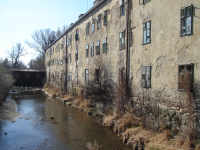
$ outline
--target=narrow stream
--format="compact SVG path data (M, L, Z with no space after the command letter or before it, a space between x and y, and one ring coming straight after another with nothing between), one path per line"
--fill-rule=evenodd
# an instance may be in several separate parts
M131 148L123 145L122 140L115 134L109 129L102 127L98 122L98 118L92 118L79 110L71 106L67 106L62 104L60 100L51 98L49 101L47 94L46 96L43 92L22 92L18 93L10 93L6 101L15 100L16 107L16 111L22 114L22 115L14 119L18 120L13 123L9 121L0 121L0 149L4 150L27 149L33 150L38 149L44 149L48 150L51 149L82 150L86 150L86 143L90 141L93 142L96 140L103 150L130 150ZM50 117L54 117L55 123L53 121ZM40 117L44 118L40 121L38 120L42 118Z

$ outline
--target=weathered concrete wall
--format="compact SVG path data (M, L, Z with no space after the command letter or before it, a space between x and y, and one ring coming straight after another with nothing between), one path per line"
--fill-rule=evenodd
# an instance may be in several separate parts
M169 0L153 0L144 5L139 5L138 0L133 0L133 8L131 11L131 26L133 34L133 44L130 49L130 77L133 85L140 85L141 91L147 92L152 91L161 90L165 88L164 94L169 105L179 105L180 101L179 97L182 91L178 91L178 66L181 64L194 64L194 83L199 82L200 76L199 62L200 50L199 52L200 44L200 38L199 34L200 28L199 23L200 25L200 1L192 0L175 0L177 1ZM180 37L180 12L181 8L186 7L191 5L191 3L193 4L195 13L193 17L193 35L191 35ZM151 66L151 89L145 89L141 87L141 72L142 66ZM151 43L143 45L143 23L148 22L146 21L151 21Z

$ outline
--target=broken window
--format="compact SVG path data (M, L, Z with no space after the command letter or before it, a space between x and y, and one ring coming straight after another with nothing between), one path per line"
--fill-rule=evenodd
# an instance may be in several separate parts
M89 57L89 47L90 46L86 45L86 57Z
M143 66L142 69L142 87L145 88L150 88L151 86L151 66Z
M190 35L193 34L193 23L192 25L193 19L193 5L191 5L191 6L183 8L182 10L181 8L180 17L181 17L180 22L181 26L180 24L180 33L181 31L180 36Z
M89 81L89 70L87 69L85 69L85 81Z
M68 62L71 63L71 52L68 56Z
M107 11L108 13L107 9L105 12L104 10L104 25L107 25Z
M120 31L120 35L119 48L120 50L125 49L125 31L121 32Z
M187 64L183 65L179 65L178 68L179 66L178 71L178 89L180 90L184 90L188 91L192 90L193 80L193 64Z
M89 35L89 21L86 26L86 36Z
M75 58L77 62L78 60L78 50L76 50L75 53Z
M95 69L95 81L99 81L99 69Z
M124 16L125 14L125 6L126 0L120 0L120 16Z
M91 56L95 55L94 54L94 43L91 43Z
M103 41L103 53L107 53L107 38L104 38Z
M124 80L126 75L126 71L124 67L123 68L119 68L119 72L118 81L119 84L123 83L123 79Z
M79 34L78 30L76 30L75 39L75 41L78 41L79 39Z
M147 21L149 22L143 23L143 44L147 44L151 42L151 21Z
M96 55L100 55L100 41L97 41L96 44Z
M78 73L76 71L75 76L75 83L78 84Z
M95 19L92 19L91 32L93 32L95 27Z
M97 20L97 28L98 30L101 26L101 15L102 14L98 15Z
M151 1L152 0L139 0L139 4L142 5L140 4L145 4Z

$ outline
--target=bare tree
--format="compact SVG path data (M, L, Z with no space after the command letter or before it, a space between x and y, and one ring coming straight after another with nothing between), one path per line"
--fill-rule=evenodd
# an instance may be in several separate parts
M110 63L106 61L101 58L100 58L96 60L94 65L91 71L90 72L90 78L88 82L85 87L86 96L90 96L89 97L96 102L99 102L105 104L111 104L113 100L114 96L114 83L112 79L112 75L110 70L111 68Z
M58 27L56 33L57 38L58 38L63 34L61 30L60 31L60 27Z
M14 47L11 49L12 50L7 52L12 61L12 67L17 68L17 66L19 62L20 57L24 56L25 54L26 56L26 50L22 45L20 42L16 44L16 47L12 46Z
M32 41L28 41L26 40L25 42L29 47L34 49L36 52L40 52L39 53L44 55L46 50L51 43L55 41L56 37L56 36L55 32L50 29L40 29L42 30L38 30L34 31L34 33L30 36L32 37Z
M46 56L42 55L37 56L35 59L31 59L29 63L28 64L30 69L36 69L41 70L45 70L45 58L44 57Z

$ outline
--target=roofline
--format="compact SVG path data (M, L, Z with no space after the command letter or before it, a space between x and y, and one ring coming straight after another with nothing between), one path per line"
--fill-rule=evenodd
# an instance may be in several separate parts
M97 4L91 8L80 18L71 26L58 38L52 43L49 45L45 51L46 54L47 49L48 49L53 45L59 40L66 34L67 34L67 32L73 28L74 28L75 25L79 22L85 17L92 11L96 8L101 4L107 0L103 0L101 1Z

